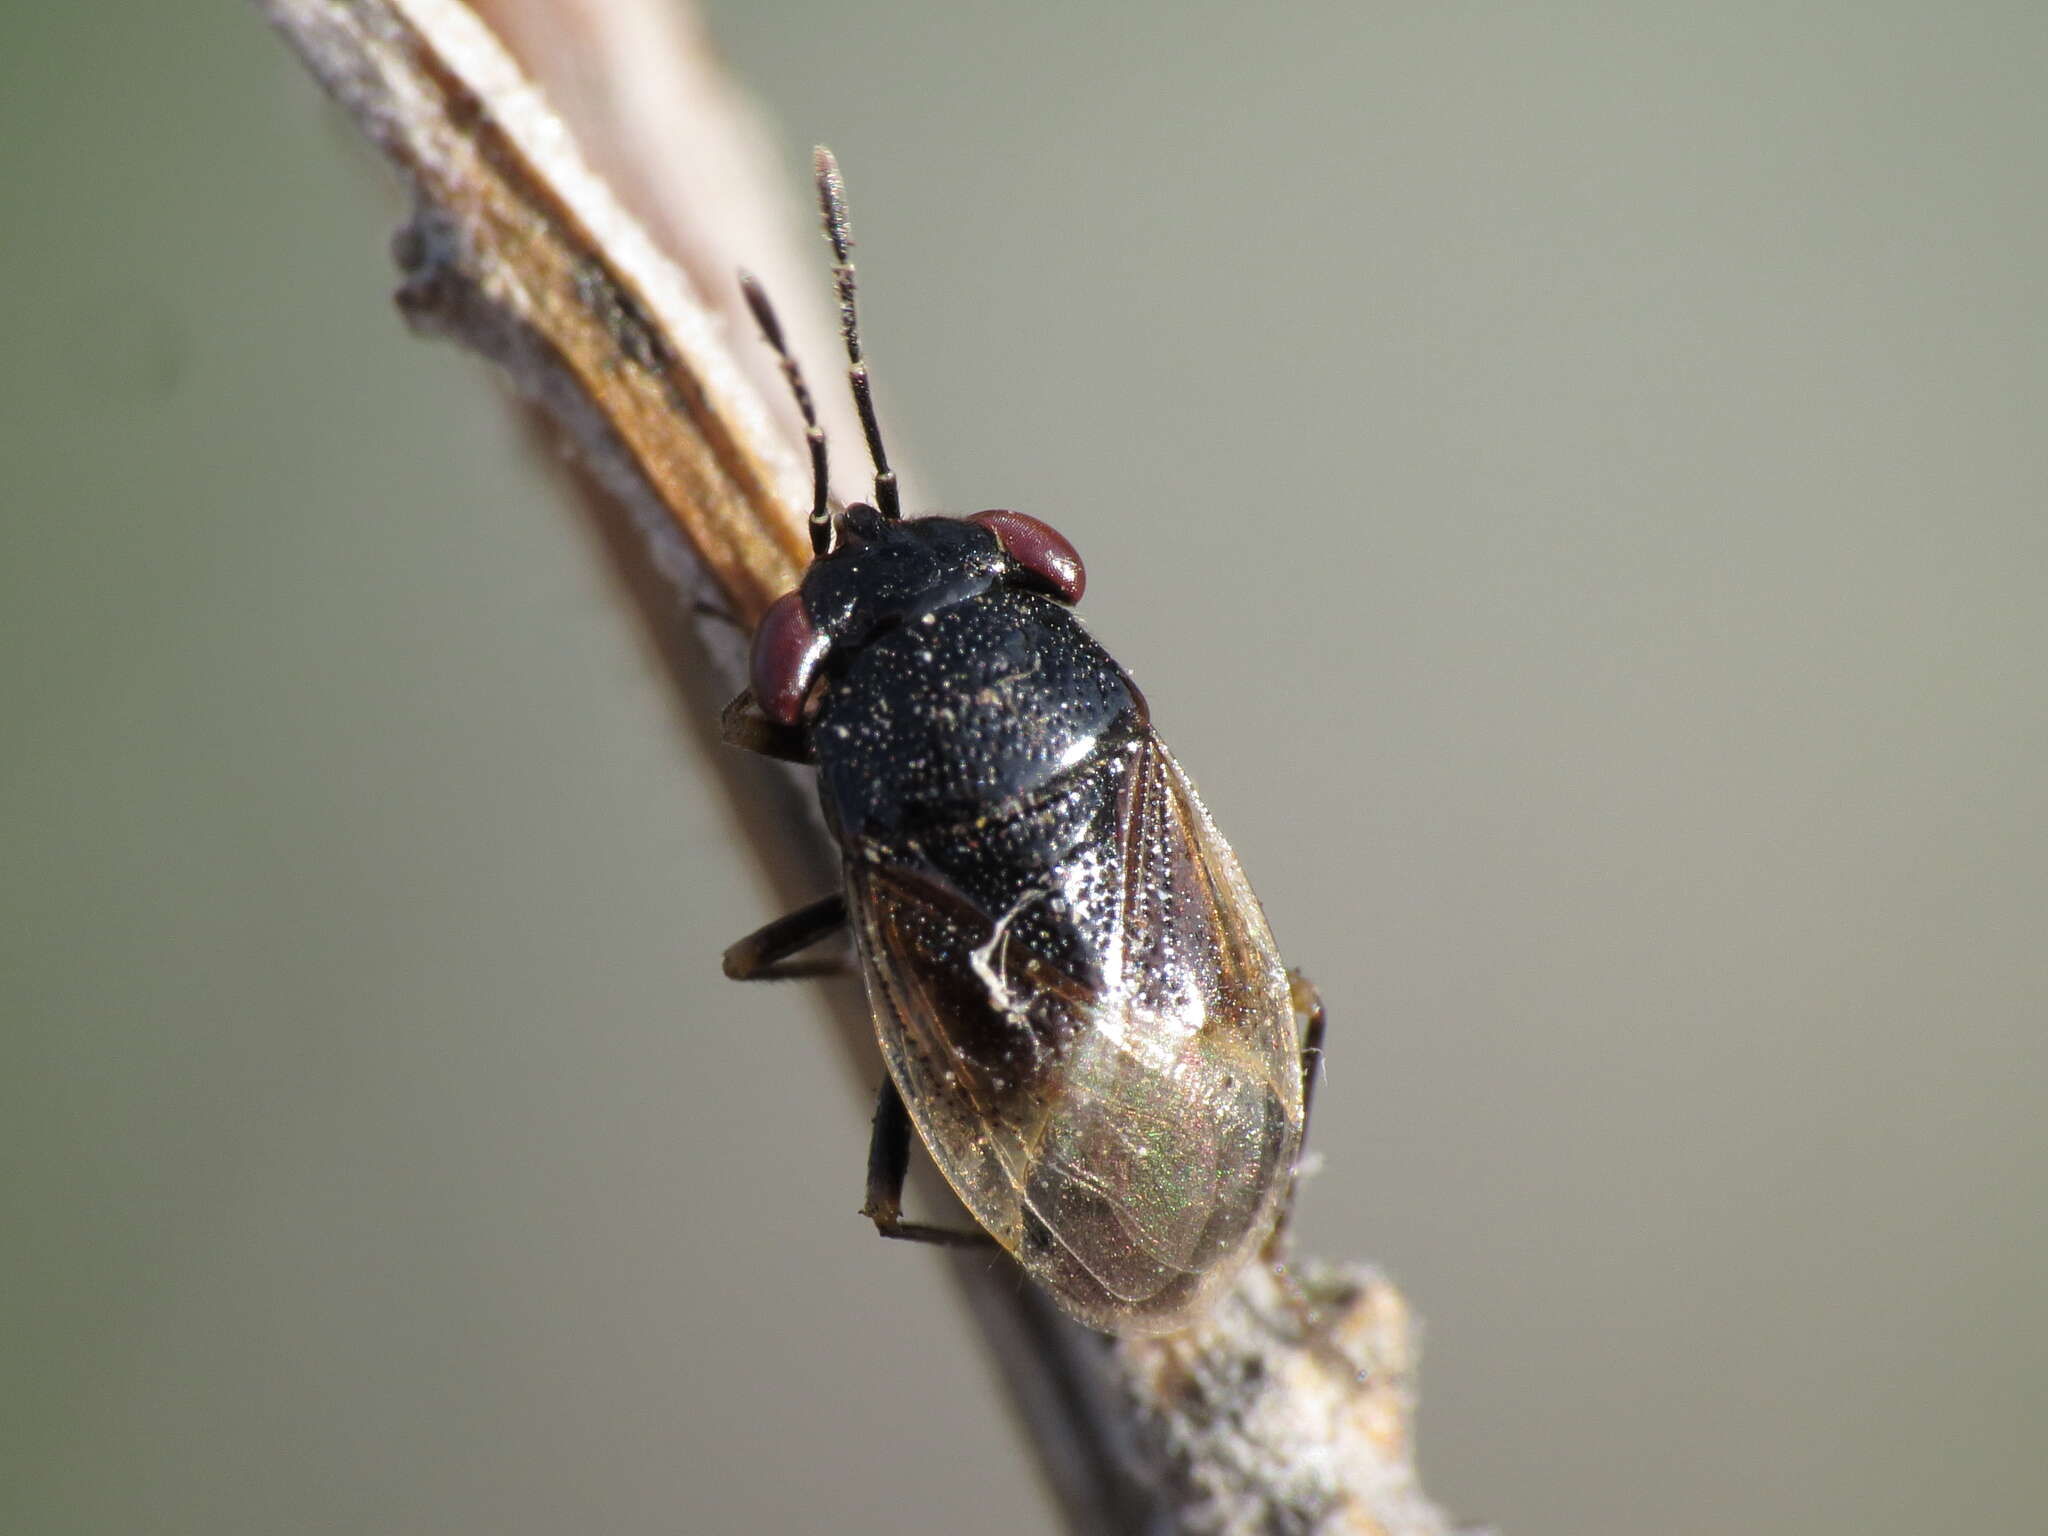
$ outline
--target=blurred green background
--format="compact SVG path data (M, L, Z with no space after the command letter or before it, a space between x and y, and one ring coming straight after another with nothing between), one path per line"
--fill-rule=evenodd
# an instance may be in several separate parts
M1422 1460L1436 1496L1515 1535L2023 1531L2048 1521L2048 706L2048 11L2039 6L846 5L725 3L716 30L785 133L793 183L814 138L840 150L858 198L869 336L914 503L1049 514L1089 557L1091 622L1133 670L1335 1016L1303 1241L1388 1265L1426 1318ZM801 992L724 985L717 950L773 910L591 536L529 459L481 363L408 338L387 304L396 189L249 7L9 4L0 63L0 985L0 1528L28 1533L1044 1531L1052 1520L935 1266L871 1238L857 1216L865 1113Z

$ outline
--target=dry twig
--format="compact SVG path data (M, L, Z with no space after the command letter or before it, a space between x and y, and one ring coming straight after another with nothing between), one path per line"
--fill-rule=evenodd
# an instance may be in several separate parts
M767 603L793 584L807 552L801 510L808 500L794 426L762 403L760 348L738 359L726 344L735 296L727 275L744 261L786 296L803 293L774 192L744 107L679 8L662 0L479 0L483 19L454 0L259 0L269 17L412 186L416 212L395 246L406 277L399 303L415 326L448 334L499 361L608 494L597 512L619 566L696 717L709 730L716 696L739 686L739 638ZM1310 1329L1289 1286L1256 1265L1202 1325L1166 1339L1109 1343L1064 1320L1037 1291L979 1260L960 1260L955 1269L1073 1527L1080 1531L1346 1532L1433 1536L1450 1528L1417 1484L1411 1451L1413 1332L1400 1295L1372 1271L1305 1265L1291 1278L1316 1309ZM780 874L800 866L812 890L833 860L813 819L789 815L788 785L778 804L753 804L750 825L769 845L793 825L802 843L779 848ZM862 1017L846 1018L846 1035L871 1078L874 1040ZM801 303L790 315L800 346L823 329ZM735 794L756 795L765 778L753 772L727 777ZM676 614L702 618L694 645L677 634ZM540 89L506 50L509 41L534 68ZM576 134L548 103L566 106Z

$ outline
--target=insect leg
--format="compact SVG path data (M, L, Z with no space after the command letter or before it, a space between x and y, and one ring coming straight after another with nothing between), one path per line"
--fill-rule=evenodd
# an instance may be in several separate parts
M885 1075L878 1093L869 1157L866 1202L861 1213L872 1219L880 1236L957 1247L994 1247L994 1238L978 1228L970 1231L906 1222L901 1217L902 1192L907 1172L912 1128L903 1101L892 1079Z
M750 688L738 696L721 712L720 736L727 744L779 760L808 765L816 763L800 729L782 725L761 713Z
M1300 1058L1303 1094L1303 1139L1305 1143L1316 1082L1321 1073L1326 1022L1326 1013L1319 991L1306 976L1298 972L1290 972L1290 983L1297 1020L1304 1020Z
M1326 1024L1326 1013L1319 992L1307 977L1298 972L1289 972L1293 1004L1301 1039L1300 1068L1302 1075L1303 1112L1302 1134L1305 1145L1316 1080L1320 1073ZM1273 1232L1267 1240L1264 1251L1271 1258L1284 1253L1298 1185L1298 1172L1290 1172L1289 1183Z
M810 946L844 930L848 919L844 894L829 895L768 924L728 947L723 956L724 975L733 980L783 980L845 972L844 960L833 960L807 966L789 966L782 963Z

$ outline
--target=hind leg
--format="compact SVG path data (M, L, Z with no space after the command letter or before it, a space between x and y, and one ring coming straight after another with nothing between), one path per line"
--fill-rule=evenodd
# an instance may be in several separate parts
M1299 1062L1302 1079L1302 1144L1305 1149L1316 1083L1321 1071L1327 1016L1318 989L1300 972L1290 972L1289 977L1300 1045ZM1296 1170L1290 1170L1289 1183L1275 1227L1264 1248L1264 1254L1270 1260L1276 1260L1284 1251L1298 1187L1299 1152Z
M912 1129L905 1106L893 1080L885 1075L878 1093L869 1157L866 1203L862 1213L872 1219L880 1236L954 1247L996 1247L991 1235L979 1228L969 1231L903 1221L901 1214L902 1193L907 1171Z
M958 1230L902 1220L902 1190L907 1175L912 1126L894 1082L885 1076L878 1095L868 1161L866 1202L863 1209L882 1236L959 1247L994 1247L994 1240L983 1230ZM805 967L786 963L802 950L844 931L848 917L845 896L836 894L810 904L767 925L729 947L724 954L724 972L734 980L771 980L844 971L843 961Z

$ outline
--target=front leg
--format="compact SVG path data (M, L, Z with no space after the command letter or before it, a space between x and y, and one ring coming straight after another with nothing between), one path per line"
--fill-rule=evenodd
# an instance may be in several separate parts
M727 744L779 760L813 766L816 760L803 729L784 725L767 717L756 703L750 687L736 697L720 714L721 737Z
M1289 980L1300 1043L1299 1064L1302 1080L1302 1150L1297 1153L1297 1169L1289 1171L1287 1188L1275 1226L1262 1250L1269 1261L1277 1261L1284 1252L1297 1192L1299 1163L1304 1156L1315 1086L1321 1070L1327 1016L1318 989L1301 972L1289 972Z

